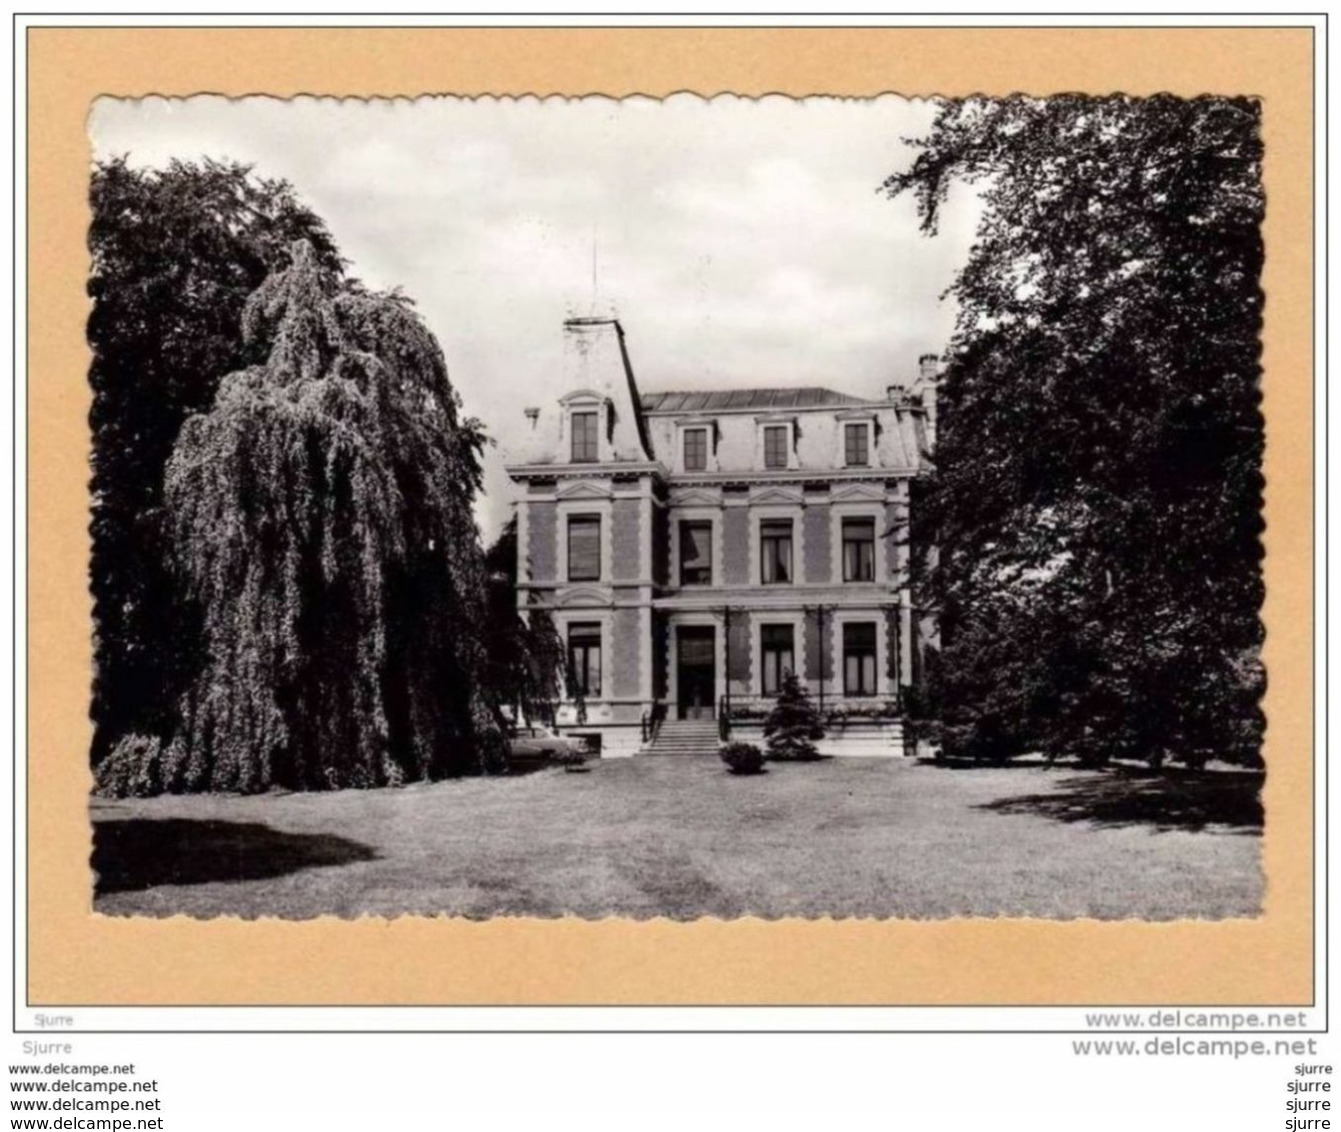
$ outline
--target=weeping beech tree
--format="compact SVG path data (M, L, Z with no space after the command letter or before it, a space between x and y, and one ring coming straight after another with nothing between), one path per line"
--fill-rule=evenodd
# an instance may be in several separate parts
M88 343L91 349L91 544L90 581L95 629L91 761L98 768L124 738L135 744L168 733L199 647L198 626L178 598L167 561L163 493L165 467L186 417L209 409L223 375L265 359L244 349L240 321L248 298L276 267L286 262L293 240L308 239L320 266L338 275L345 265L324 222L304 204L288 183L259 176L248 166L205 159L198 163L172 161L162 168L133 166L120 156L94 165L90 187Z
M166 470L165 495L175 568L203 620L204 649L197 676L181 700L178 729L164 753L161 778L167 790L239 790L374 787L492 767L502 748L501 732L480 686L486 577L472 503L481 481L482 428L475 419L462 419L438 342L403 297L353 288L320 267L307 242L297 241L288 267L270 275L246 305L242 332L251 343L269 344L267 360L223 378L212 409L186 420Z

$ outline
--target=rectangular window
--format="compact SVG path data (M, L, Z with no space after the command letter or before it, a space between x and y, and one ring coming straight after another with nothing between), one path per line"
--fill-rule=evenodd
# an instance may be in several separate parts
M682 522L680 526L680 557L681 585L712 585L712 522Z
M785 675L794 671L794 651L793 626L789 624L773 625L761 625L762 691L764 695L775 695L780 692Z
M570 692L572 696L597 697L601 695L601 673L602 665L601 642L601 625L597 623L572 623L569 627L568 641L569 653Z
M846 623L842 625L843 641L844 692L848 696L872 696L876 694L876 627L874 623Z
M867 424L863 423L845 424L845 462L847 466L867 466L869 462L869 429Z
M850 621L842 627L842 682L843 696L876 696L876 624L872 621Z
M706 428L693 428L684 430L684 469L690 472L707 470L708 431Z
M572 440L572 462L577 463L598 461L598 412L574 412L571 416Z
M842 525L843 581L848 582L871 582L875 580L875 521L869 518L859 519L843 519Z
M761 578L762 584L787 584L793 582L792 555L792 520L764 520L760 526Z
M788 465L788 426L765 426L764 431L764 467L770 469L785 469Z
M568 577L570 581L597 581L601 576L600 518L596 516L572 516L568 523Z

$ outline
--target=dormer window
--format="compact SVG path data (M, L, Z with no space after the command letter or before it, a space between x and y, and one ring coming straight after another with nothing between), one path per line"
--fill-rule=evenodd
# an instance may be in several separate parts
M716 422L698 417L688 417L674 422L675 430L675 458L676 470L683 473L710 473L718 470L716 449L717 445Z
M876 441L876 415L868 409L839 412L833 457L838 467L849 468L871 468L879 463Z
M573 411L571 417L571 429L572 443L571 462L576 463L590 463L597 462L599 458L599 413L593 410Z
M864 421L845 423L844 428L844 461L846 467L867 467L870 463L870 424Z
M781 414L770 414L755 418L755 440L753 462L755 468L776 471L797 468L797 422L793 416Z
M684 470L688 472L706 471L708 464L708 430L705 426L683 429L683 454Z
M574 464L591 464L605 462L613 458L612 437L613 407L609 399L594 390L582 389L560 398L562 417L560 440L560 458Z

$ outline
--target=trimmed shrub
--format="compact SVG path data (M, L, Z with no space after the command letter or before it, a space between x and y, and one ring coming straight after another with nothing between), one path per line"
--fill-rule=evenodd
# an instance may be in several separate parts
M145 797L156 795L164 791L161 741L156 737L131 733L122 737L104 760L94 770L94 795L112 798Z
M724 745L718 752L732 774L742 775L762 773L764 767L764 757L762 751L752 743L734 742Z
M807 689L790 671L785 677L778 697L764 725L769 760L777 761L812 761L820 757L814 741L823 738L825 732L819 714L810 698Z

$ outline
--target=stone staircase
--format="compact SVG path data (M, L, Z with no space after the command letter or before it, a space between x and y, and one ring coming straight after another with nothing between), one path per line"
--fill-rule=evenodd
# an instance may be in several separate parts
M654 739L642 749L643 754L690 755L714 755L721 745L717 721L712 719L686 720L667 718L661 724Z

